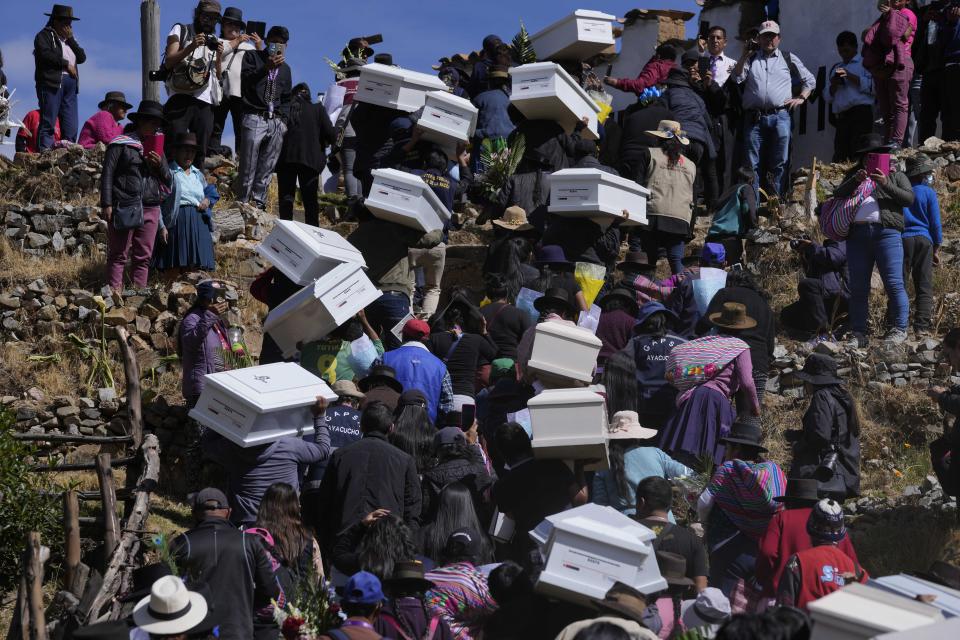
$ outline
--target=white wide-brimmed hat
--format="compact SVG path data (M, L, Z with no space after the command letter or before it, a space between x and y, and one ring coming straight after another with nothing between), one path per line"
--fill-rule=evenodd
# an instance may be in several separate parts
M637 412L633 411L620 411L615 413L611 422L608 426L608 439L637 439L644 440L652 438L656 436L658 431L654 429L643 427L639 422L639 417Z
M689 145L690 141L683 130L679 122L670 120L663 120L659 122L657 130L649 130L645 132L649 135L665 139L677 139L683 145Z
M150 595L139 601L133 611L134 623L141 629L150 634L163 635L181 634L192 629L204 621L208 612L208 605L203 595L188 590L180 578L172 575L160 578L153 583Z

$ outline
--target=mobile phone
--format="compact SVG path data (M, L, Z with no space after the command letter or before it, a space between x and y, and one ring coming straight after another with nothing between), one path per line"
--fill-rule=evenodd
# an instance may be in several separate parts
M248 21L246 25L246 33L251 34L257 34L261 39L265 38L266 30L266 22Z
M731 270L735 272L739 272L743 271L743 267L742 263L736 263L732 265Z
M267 48L267 52L268 56L271 56L279 54L284 54L286 45L282 43L268 43Z
M463 404L461 410L460 428L465 431L469 430L474 424L476 417L476 406L472 404Z
M373 34L375 35L366 36L362 38L370 45L378 44L383 42L383 36L380 34Z
M706 56L701 56L698 60L698 69L701 76L706 75L710 70L710 58Z

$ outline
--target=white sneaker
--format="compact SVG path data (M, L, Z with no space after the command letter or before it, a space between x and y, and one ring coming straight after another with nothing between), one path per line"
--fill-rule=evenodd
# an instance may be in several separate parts
M895 344L901 344L908 339L908 334L904 329L894 328L888 331L884 338L888 342Z

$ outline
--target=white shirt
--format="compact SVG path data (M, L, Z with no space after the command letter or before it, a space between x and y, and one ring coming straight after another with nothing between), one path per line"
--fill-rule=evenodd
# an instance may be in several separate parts
M880 223L880 208L878 202L871 196L864 200L855 215L854 222L869 223Z
M729 78L736 64L738 62L722 53L718 56L714 56L708 52L705 54L709 59L709 67L714 75L714 82L718 85L722 87Z
M72 48L68 45L66 41L57 36L57 37L62 47L62 55L63 59L67 64L67 66L74 65L76 64L76 55ZM63 69L62 75L67 75L67 70Z
M210 104L216 104L217 102L214 97L214 83L218 82L215 65L215 63L212 63L211 70L208 81L204 87L192 92L177 91L172 89L168 82L166 87L168 97L177 94L187 94L203 102ZM204 46L198 48L189 54L188 58L204 58L210 64L215 52ZM181 38L181 29L186 28L182 25L176 23L168 35L168 39L175 36L179 41ZM185 46L191 44L186 41Z
M231 46L229 41L224 41L224 48L221 65L223 76L223 84L224 94L233 97L241 97L241 71L244 52L257 50L253 43L246 41L241 42L235 51Z
M872 75L862 67L862 59L858 54L848 63L839 62L832 67L828 76L828 84L837 69L844 68L851 74L856 75L859 79L859 86L846 81L841 84L834 95L830 94L829 84L824 93L825 99L833 105L833 112L837 114L842 113L854 107L863 105L872 106L874 102Z

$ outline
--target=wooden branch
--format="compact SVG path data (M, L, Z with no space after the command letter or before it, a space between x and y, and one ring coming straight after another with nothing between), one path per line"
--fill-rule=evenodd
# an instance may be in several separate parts
M124 572L132 569L132 561L140 547L140 532L144 530L149 511L151 494L158 486L160 468L159 441L155 435L149 433L144 439L140 452L144 459L143 470L138 480L135 500L130 515L125 521L122 535L108 565L99 591L84 612L79 612L88 625L100 620L102 609L113 600L121 586Z
M30 626L30 616L28 607L26 570L21 573L15 606L9 629L6 638L8 640L30 640L29 630ZM24 554L24 561L27 556Z
M45 617L45 609L43 601L43 588L44 564L49 556L49 549L41 546L40 541L40 533L30 531L27 535L27 547L28 561L26 565L27 595L30 618L29 626L33 640L48 640Z
M64 589L78 597L83 594L77 592L78 567L81 561L81 551L79 513L79 499L76 491L70 489L64 493L63 500L64 507L63 522L66 554L64 572Z
M38 472L50 472L73 471L96 470L96 462L84 462L82 463L72 463L56 465L37 465L31 468L31 471ZM135 461L136 457L130 457L111 459L111 467L119 467L129 465Z
M115 550L120 527L116 501L116 490L111 465L111 456L108 452L97 455L96 468L102 504L102 516L104 528L105 557L109 558Z
M91 436L64 434L39 434L17 433L11 435L14 439L19 441L61 443L94 444L125 444L133 442L133 435L113 436Z
M127 414L131 430L129 434L133 437L134 446L139 448L142 442L143 436L142 402L140 380L140 372L135 352L130 343L130 337L125 327L117 326L115 331L124 363L124 370L126 382Z

